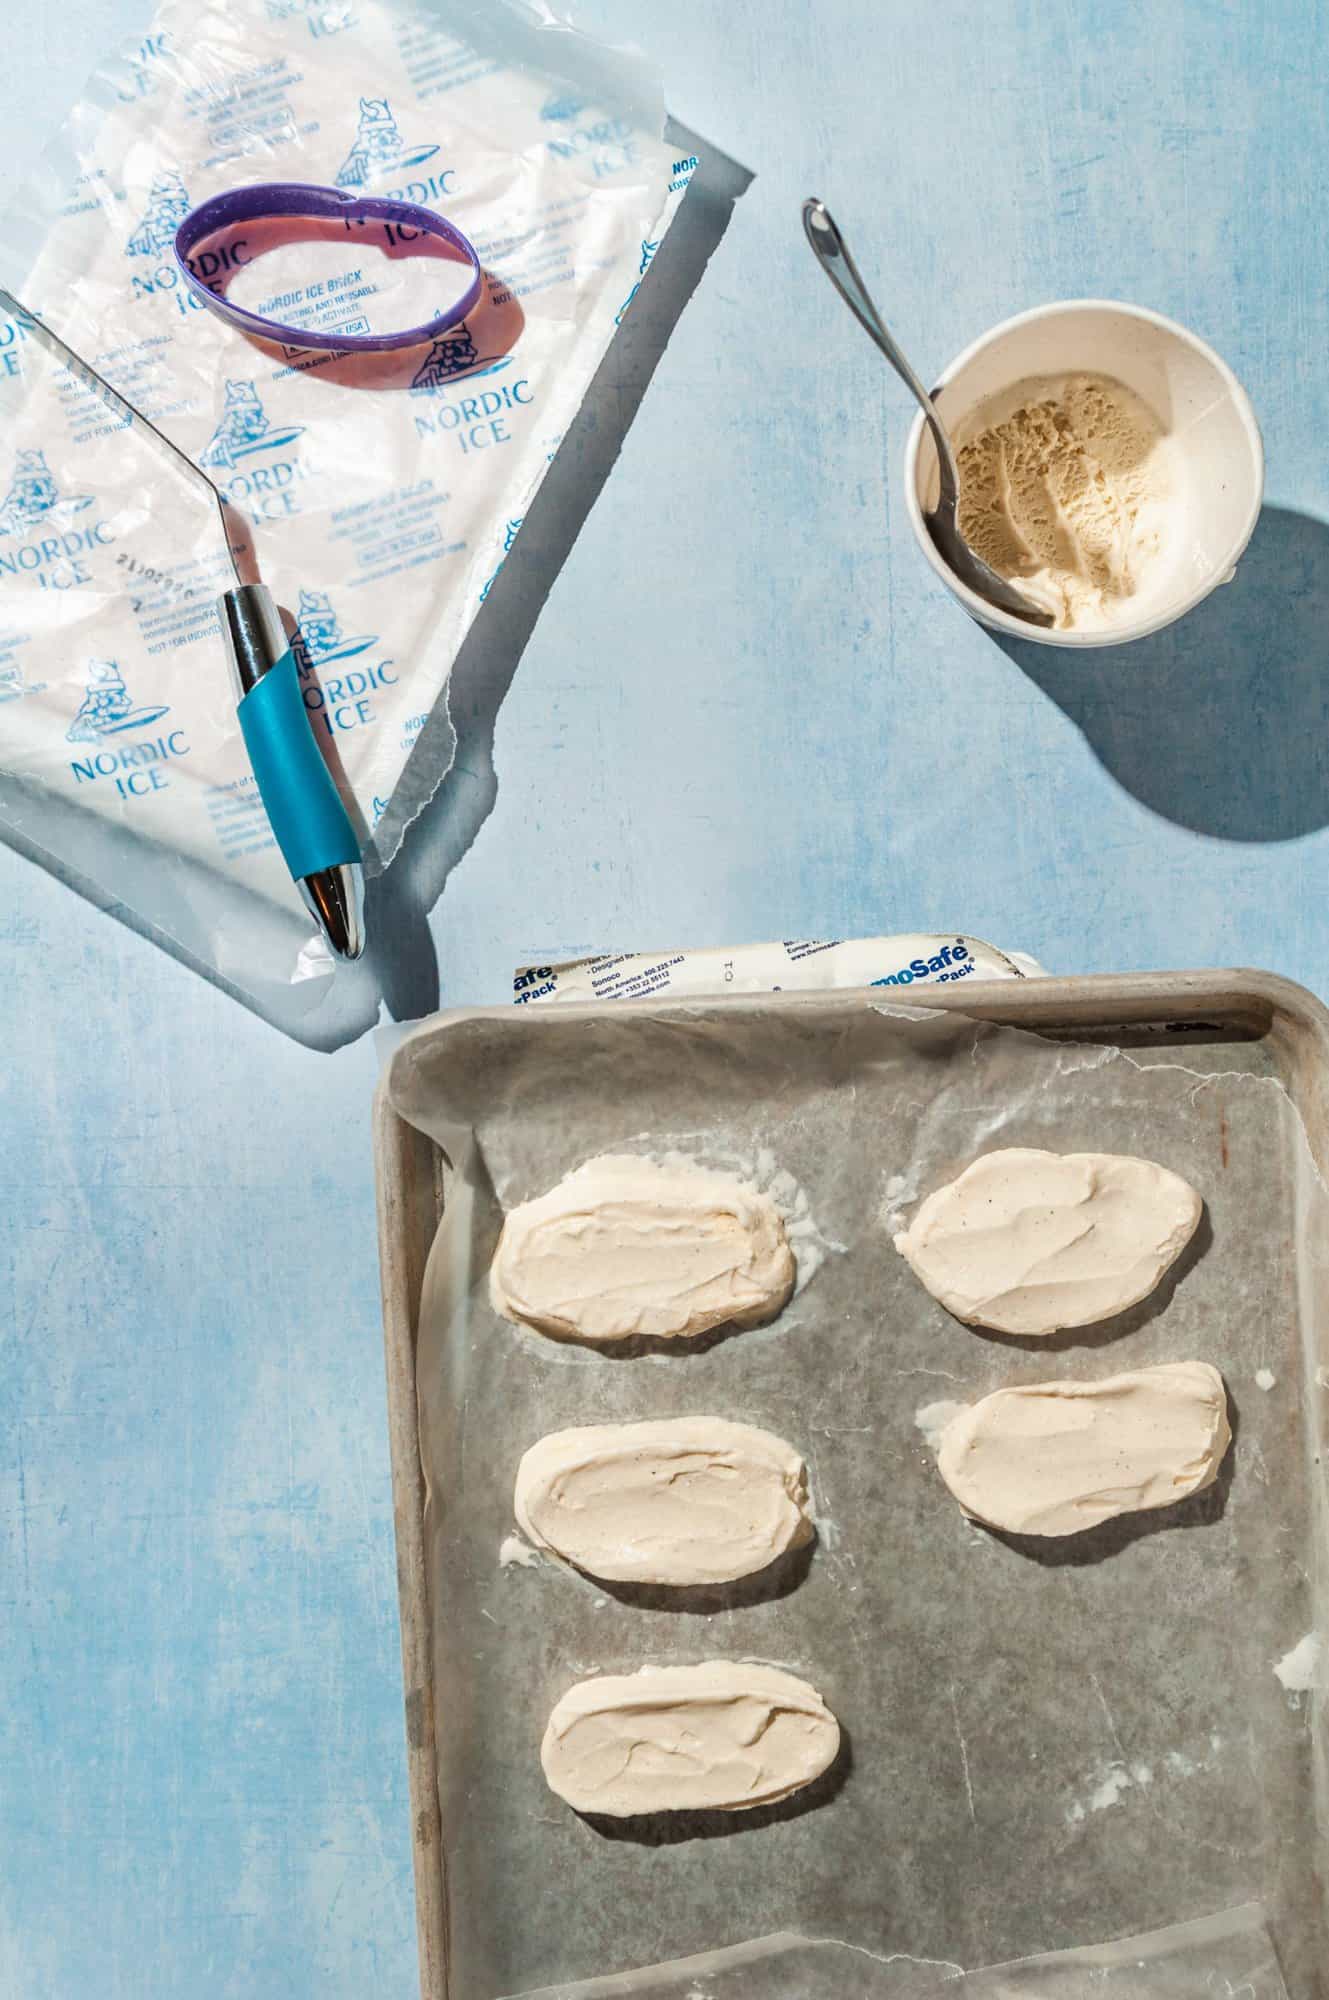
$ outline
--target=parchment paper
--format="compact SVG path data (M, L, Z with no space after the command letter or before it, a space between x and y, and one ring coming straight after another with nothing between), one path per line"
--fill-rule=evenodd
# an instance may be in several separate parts
M880 1957L836 1941L778 1935L733 1948L605 1978L541 1989L523 2000L1106 2000L1191 2000L1198 1995L1241 1995L1243 2000L1286 2000L1286 1991L1262 1909L1252 1904L1162 1931L1101 1946L1043 1955L966 1974L960 1967L899 1956Z
M1260 1899L1294 2000L1321 1995L1325 1944L1313 1780L1313 1694L1274 1672L1317 1623L1312 1468L1322 1402L1323 1204L1300 1124L1259 1043L1204 1052L1210 1078L1173 1063L839 997L808 1005L477 1018L399 1048L389 1084L396 1108L438 1140L454 1169L425 1284L417 1365L432 1591L437 1733L455 2000L483 2000L649 1966L790 1932L876 1954L980 1967L1152 1931ZM791 1175L828 1254L778 1321L696 1351L623 1358L551 1342L494 1316L484 1281L504 1208L543 1190L591 1154L624 1147ZM588 1582L555 1565L500 1564L519 1455L547 1430L690 1410L767 1425L804 1449L820 1536L806 1574L778 1596L750 1584L681 1598ZM985 1149L1010 1143L1140 1153L1182 1172L1204 1194L1207 1214L1189 1253L1154 1298L1109 1325L1035 1344L959 1326L921 1289L891 1245L888 1221ZM1236 1443L1217 1487L1170 1511L1127 1518L1071 1541L1014 1544L965 1520L940 1481L916 1413L937 1400L972 1400L1003 1383L1081 1377L1193 1356L1219 1365L1229 1386ZM591 1826L546 1790L537 1749L553 1701L580 1676L716 1655L763 1658L808 1676L841 1718L851 1755L833 1795L752 1814ZM1193 1991L1224 1993L1221 1948Z

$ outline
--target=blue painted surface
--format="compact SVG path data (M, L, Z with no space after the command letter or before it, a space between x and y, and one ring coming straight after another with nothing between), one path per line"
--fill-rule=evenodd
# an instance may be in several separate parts
M1168 0L943 0L924 11L898 0L587 1L582 25L655 52L675 111L757 173L660 363L610 480L549 596L496 725L493 809L485 727L468 734L446 813L480 824L431 920L444 1000L500 998L513 963L559 950L959 925L1069 970L1255 962L1329 992L1325 633L1329 633L1329 295L1322 191L1329 42L1322 5ZM19 2000L408 1995L414 1959L368 1126L374 1055L364 1042L327 1057L300 1048L1 848L5 1319L0 1364L0 1991ZM893 326L927 372L1000 317L1051 296L1115 295L1157 306L1209 336L1248 383L1266 432L1270 506L1238 582L1171 636L1115 656L1008 655L935 587L909 538L897 483L907 404L810 262L797 204L815 190L834 206ZM72 98L92 53L148 21L132 0L14 10L0 160L11 180Z

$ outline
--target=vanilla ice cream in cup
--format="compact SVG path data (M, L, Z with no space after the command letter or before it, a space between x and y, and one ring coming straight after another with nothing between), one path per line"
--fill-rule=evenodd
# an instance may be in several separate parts
M1078 648L1119 645L1172 624L1231 576L1255 526L1263 495L1263 449L1255 415L1241 383L1214 350L1186 328L1148 309L1109 301L1079 300L1040 307L1005 321L965 350L944 372L933 395L960 462L960 530L979 555L1056 618L1051 629L1030 624L989 605L955 575L933 542L924 517L936 504L939 481L935 449L921 413L911 428L906 451L906 503L918 542L933 569L975 618L990 629L1035 643Z

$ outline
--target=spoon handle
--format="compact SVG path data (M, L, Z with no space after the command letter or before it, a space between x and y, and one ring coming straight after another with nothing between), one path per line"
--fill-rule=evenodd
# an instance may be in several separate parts
M838 227L824 203L812 197L803 204L803 222L808 241L821 266L856 318L918 401L929 424L938 455L942 506L952 507L958 493L958 474L951 445L931 397L891 335L875 306Z

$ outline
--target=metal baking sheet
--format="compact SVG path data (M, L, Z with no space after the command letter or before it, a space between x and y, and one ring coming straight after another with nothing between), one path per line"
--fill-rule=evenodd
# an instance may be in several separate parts
M445 1016L410 1035L393 1058L379 1120L385 1288L423 1970L427 2000L491 2000L792 1932L878 1954L978 1967L1152 1930L1258 1899L1268 1912L1292 2000L1319 2000L1325 1966L1314 1695L1294 1685L1316 1617L1326 1304L1321 1187L1306 1146L1325 1153L1326 1016L1300 989L1256 974L975 987L918 1011L865 993ZM791 1175L828 1254L777 1323L683 1355L622 1358L548 1342L493 1315L484 1280L504 1207L543 1189L589 1155L624 1146ZM533 1439L562 1425L705 1409L769 1426L807 1454L821 1538L805 1576L779 1596L749 1587L687 1604L595 1584L553 1566L502 1565L516 1460ZM1206 1221L1173 1283L1111 1327L1034 1344L985 1337L952 1321L918 1286L891 1246L887 1219L987 1147L1014 1143L1139 1152L1177 1168L1205 1194ZM917 1418L922 1407L1056 1374L1086 1377L1189 1355L1214 1360L1229 1382L1237 1441L1219 1487L1174 1510L1115 1523L1073 1542L1015 1546L963 1520L939 1480ZM842 1718L851 1753L831 1795L717 1823L662 1820L620 1831L580 1819L545 1789L537 1749L550 1706L581 1675L714 1655L763 1657L808 1675Z

